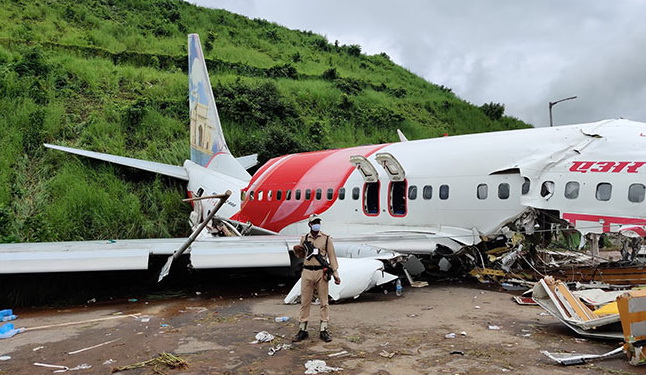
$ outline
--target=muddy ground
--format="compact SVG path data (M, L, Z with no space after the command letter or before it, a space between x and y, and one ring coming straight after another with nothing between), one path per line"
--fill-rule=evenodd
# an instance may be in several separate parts
M291 285L284 285L282 279L264 278L249 282L232 279L231 285L168 298L160 295L125 299L90 302L82 306L20 309L13 311L20 316L13 324L28 330L8 339L0 340L0 355L11 358L0 362L0 374L52 374L57 368L39 367L35 363L74 367L86 364L68 374L109 374L116 368L151 360L166 352L185 360L190 367L181 369L150 366L116 372L128 375L161 373L172 374L303 374L308 360L324 360L329 367L342 368L339 374L638 374L645 369L630 366L624 357L566 367L550 362L540 351L568 352L601 354L616 348L618 343L581 339L537 306L520 306L512 300L512 293L475 283L434 283L424 288L405 287L403 296L398 297L392 292L385 294L381 291L363 294L358 300L332 304L330 329L334 340L329 343L321 342L316 334L318 322L310 326L311 339L269 355L270 349L282 344L290 344L297 327L298 306L282 304ZM261 330L276 336L272 343L252 343ZM290 316L288 322L275 322L278 316ZM318 316L318 309L314 309L314 322ZM455 332L456 338L445 338Z

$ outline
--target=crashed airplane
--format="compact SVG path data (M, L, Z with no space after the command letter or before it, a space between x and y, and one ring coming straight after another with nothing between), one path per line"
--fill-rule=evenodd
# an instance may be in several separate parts
M252 176L246 170L256 164L255 156L233 157L225 140L198 35L188 36L191 156L181 167L47 144L49 148L186 180L189 198L194 209L190 218L195 228L206 222L206 232L197 231L194 239L152 239L80 242L0 244L0 273L30 273L146 269L152 255L176 257L185 251L195 269L215 268L297 266L290 249L308 229L307 217L314 212L324 217L324 231L333 235L338 256L345 259L340 268L341 278L366 288L346 288L337 299L355 297L367 288L393 279L374 275L412 254L426 265L438 265L441 270L450 269L454 256L462 254L478 262L478 246L507 232L520 232L529 235L554 223L582 234L620 232L642 237L646 234L645 166L646 124L622 119L575 125L456 136L409 141L400 132L400 142L285 155L270 160ZM352 270L362 270L359 281Z

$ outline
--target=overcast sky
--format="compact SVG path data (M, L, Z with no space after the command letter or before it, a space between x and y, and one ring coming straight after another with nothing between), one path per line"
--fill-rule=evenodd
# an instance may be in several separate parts
M507 0L190 0L199 5L228 10L252 18L261 18L292 29L312 31L345 45L358 44L366 54L387 53L394 62L433 83L449 87L461 98L476 105L492 102L506 105L505 113L537 126L549 126L548 102L574 96L578 98L557 104L552 109L554 125L588 122L621 117L646 123L646 0L539 0L531 1Z

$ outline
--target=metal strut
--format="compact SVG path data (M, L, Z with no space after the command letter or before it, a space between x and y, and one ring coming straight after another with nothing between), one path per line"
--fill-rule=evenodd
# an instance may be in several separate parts
M162 268L159 275L158 282L160 282L164 277L168 275L173 261L183 254L183 253L194 241L206 226L213 218L217 212L232 194L231 190L227 190L224 194L216 195L205 197L199 197L203 199L217 198L219 201L207 217L191 235L183 245L170 256L166 263Z

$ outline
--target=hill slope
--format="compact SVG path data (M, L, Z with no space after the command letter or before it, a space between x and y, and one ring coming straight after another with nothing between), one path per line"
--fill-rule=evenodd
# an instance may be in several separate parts
M188 205L181 203L183 184L163 178L43 149L42 143L46 142L180 165L189 156L186 51L186 34L200 33L221 118L231 150L238 156L258 152L262 162L284 153L394 141L398 127L411 139L528 127L520 121L503 115L505 106L493 102L479 107L459 99L448 88L431 84L391 62L385 53L373 56L362 55L360 45L339 45L309 31L294 31L263 20L252 20L225 11L201 8L181 1L163 0L84 0L38 1L15 0L0 2L0 127L4 135L0 141L0 241L39 241L155 237L187 235Z

